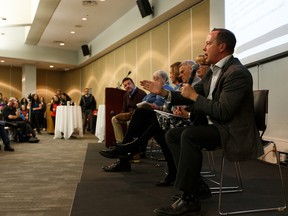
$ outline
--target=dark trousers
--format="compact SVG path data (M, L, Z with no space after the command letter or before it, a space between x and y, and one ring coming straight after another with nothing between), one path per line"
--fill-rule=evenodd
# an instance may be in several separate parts
M0 125L0 135L4 145L9 145L10 143L9 137L8 136L5 130L4 126Z
M122 143L124 144L130 142L135 138L138 138L137 142L135 142L135 149L134 147L135 152L141 148L146 148L148 141L153 137L160 146L167 163L168 171L169 175L176 176L176 167L171 153L166 143L165 138L165 131L162 130L158 122L156 114L153 110L145 109L141 108L137 108L133 114L128 127Z
M88 130L93 130L93 116L92 109L89 109L82 112L83 127L83 131L85 131L86 127L86 125Z
M171 151L177 168L177 172L176 179L174 186L175 188L184 192L189 193L196 194L199 182L202 165L202 149L204 148L209 149L221 146L221 141L220 134L217 128L213 125L206 126L192 126L176 128L170 129L166 134L165 138L168 146Z

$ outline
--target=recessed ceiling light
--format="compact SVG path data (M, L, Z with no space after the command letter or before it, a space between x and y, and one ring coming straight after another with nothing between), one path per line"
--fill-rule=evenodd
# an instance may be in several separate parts
M87 17L80 18L83 20L81 21L87 21Z
M70 31L71 34L75 34L77 32L73 31Z
M92 1L84 0L86 1L82 1L82 5L85 6L96 6L97 4L97 2L96 1Z
M51 65L48 67L52 68L55 66Z
M64 42L60 42L59 44L60 46L64 46L66 44Z
M0 62L3 63L5 62L5 60L1 60Z

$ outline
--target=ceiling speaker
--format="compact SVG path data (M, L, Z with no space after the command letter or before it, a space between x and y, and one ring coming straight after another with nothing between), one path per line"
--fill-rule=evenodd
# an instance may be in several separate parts
M140 11L142 18L143 18L153 13L152 7L151 6L149 2L149 0L137 0L136 2Z
M90 50L88 46L89 45L82 45L81 47L83 55L85 56L90 55Z

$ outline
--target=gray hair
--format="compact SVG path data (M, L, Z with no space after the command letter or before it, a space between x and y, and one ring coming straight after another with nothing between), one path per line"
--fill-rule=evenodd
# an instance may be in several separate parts
M153 75L156 76L163 78L165 80L164 84L170 85L168 74L164 71L162 70L157 70L159 71L155 71Z
M184 65L190 65L191 67L196 64L198 64L192 60L186 60L182 62L181 63L179 67L183 66Z

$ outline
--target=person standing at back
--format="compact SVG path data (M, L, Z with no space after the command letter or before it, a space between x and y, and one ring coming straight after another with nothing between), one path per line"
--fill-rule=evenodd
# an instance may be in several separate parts
M97 109L96 108L96 100L94 96L89 92L89 88L84 88L84 95L82 95L79 106L80 105L81 106L83 123L83 133L85 133L85 130L87 126L87 131L89 131L93 130L93 110ZM92 132L93 134L93 131Z

